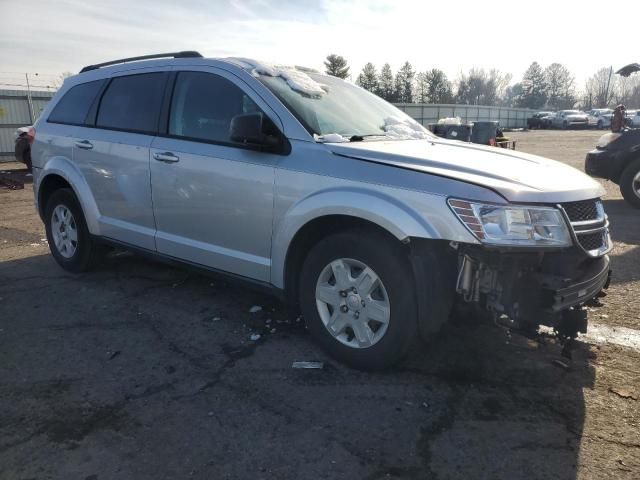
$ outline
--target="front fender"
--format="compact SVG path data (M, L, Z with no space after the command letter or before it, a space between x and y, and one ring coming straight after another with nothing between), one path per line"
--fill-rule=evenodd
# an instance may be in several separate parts
M100 230L98 220L100 213L98 209L97 204L89 186L79 168L67 158L60 156L54 156L47 160L41 172L38 176L38 193L37 200L40 204L40 186L45 182L47 177L51 175L57 175L61 177L70 185L77 197L81 206L89 232L94 235L100 235ZM39 209L44 207L42 204Z
M440 238L437 230L425 219L407 205L388 195L375 191L351 188L332 188L317 192L302 199L293 205L282 217L275 228L272 246L272 269L271 280L274 286L284 289L284 274L287 252L297 232L309 222L320 217L332 215L350 216L371 222L386 230L402 242L410 237L431 238Z

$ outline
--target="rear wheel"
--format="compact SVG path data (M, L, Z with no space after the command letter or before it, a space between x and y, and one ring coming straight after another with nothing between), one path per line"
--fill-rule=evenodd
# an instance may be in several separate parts
M640 208L640 159L637 159L630 163L624 170L620 178L620 182L619 183L622 195L629 204L636 208Z
M377 370L390 367L404 356L413 339L417 337L417 325L414 280L409 262L400 244L380 233L362 230L354 230L332 235L318 242L307 255L302 268L299 295L301 309L310 332L314 338L329 354L352 367L368 370Z
M64 269L74 273L78 273L88 270L93 267L99 258L102 249L92 239L87 228L85 219L79 203L73 191L67 188L63 188L55 191L47 201L45 209L45 225L47 238L51 252L58 264Z

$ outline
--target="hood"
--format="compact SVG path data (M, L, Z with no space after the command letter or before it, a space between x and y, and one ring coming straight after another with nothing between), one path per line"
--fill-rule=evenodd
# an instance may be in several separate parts
M577 169L549 159L505 149L437 138L432 140L369 141L335 144L325 144L333 153L359 159L454 179L485 187L495 191L511 202L556 203L589 199L604 195L604 190L600 184Z

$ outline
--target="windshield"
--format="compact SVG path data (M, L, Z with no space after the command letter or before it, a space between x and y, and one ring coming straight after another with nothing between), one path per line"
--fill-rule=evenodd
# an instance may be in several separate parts
M306 73L311 80L322 87L322 93L307 93L293 86L281 76L261 74L257 78L272 91L298 119L310 133L320 137L326 136L325 141L345 141L356 138L381 136L399 139L408 139L433 138L432 134L417 122L400 110L373 94L347 82L334 77L310 73Z

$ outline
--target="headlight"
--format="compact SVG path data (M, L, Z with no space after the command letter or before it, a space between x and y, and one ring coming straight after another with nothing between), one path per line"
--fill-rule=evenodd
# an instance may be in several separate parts
M570 234L561 212L557 209L549 207L537 207L483 204L471 202L465 200L449 199L448 203L457 216L462 222L482 243L497 245L524 246L570 246L572 242Z
M622 134L620 133L608 133L601 136L596 145L597 148L604 148L611 143L619 138Z

